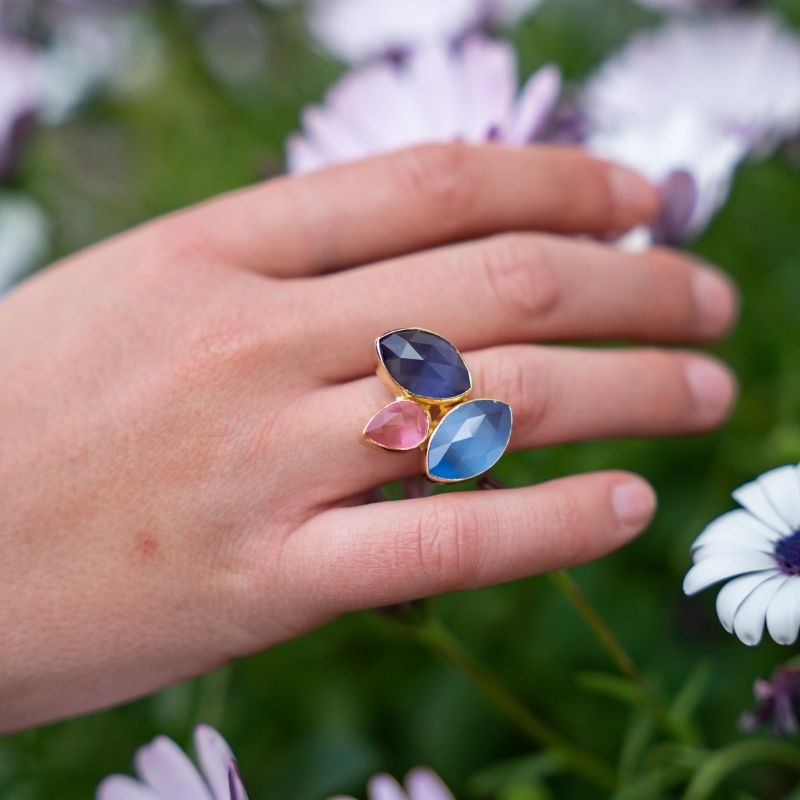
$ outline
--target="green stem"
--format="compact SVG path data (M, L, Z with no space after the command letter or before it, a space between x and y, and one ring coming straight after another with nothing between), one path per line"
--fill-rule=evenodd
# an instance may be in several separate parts
M695 775L683 796L683 800L704 800L712 795L721 783L734 772L747 765L760 762L767 762L785 765L800 771L800 749L786 743L767 740L750 741L737 743L710 755Z
M539 746L559 753L572 768L583 777L606 790L612 789L615 785L615 775L612 767L592 753L575 745L540 719L468 652L461 643L437 620L428 620L426 624L419 626L401 625L402 629L430 649L475 684L491 704Z
M646 685L632 659L619 640L568 572L562 570L550 574L551 580L575 609L593 632L604 649L623 677L627 678L637 691L643 703L647 705L662 728L680 742L694 743L695 737L689 729L671 716L661 700Z

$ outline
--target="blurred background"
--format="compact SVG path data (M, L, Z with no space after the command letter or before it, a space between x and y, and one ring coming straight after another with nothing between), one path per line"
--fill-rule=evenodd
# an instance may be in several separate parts
M45 2L0 0L0 17L8 34L47 54L47 99L37 119L18 119L0 196L0 267L20 275L137 223L213 195L282 172L285 139L300 126L301 108L320 99L345 68L311 39L301 2ZM6 800L68 800L91 797L99 780L110 772L129 772L134 748L162 732L186 746L198 720L217 725L235 749L251 798L313 800L344 791L361 796L368 776L383 769L399 775L418 763L436 768L458 797L575 798L604 796L583 782L557 774L545 789L532 780L498 785L486 780L487 767L534 753L533 745L464 677L379 614L367 613L344 619L304 638L122 708L0 739L0 796ZM617 441L564 446L505 458L497 473L507 484L522 485L592 469L619 468L641 472L661 495L658 516L646 535L623 551L573 572L574 579L617 634L654 690L670 699L692 679L699 746L717 748L739 739L735 721L752 703L752 682L794 653L769 641L750 649L721 629L710 592L689 600L680 593L691 542L710 519L732 507L730 490L769 468L800 459L800 148L789 142L765 160L740 167L729 200L690 248L729 271L742 289L742 325L719 352L736 370L743 386L739 406L730 424L717 435L660 442ZM637 709L603 691L595 673L613 673L613 666L583 621L546 576L502 587L452 595L431 601L432 610L499 680L572 739L616 763ZM637 29L662 24L659 14L624 0L550 0L503 35L516 44L522 76L550 61L560 66L567 83L578 84ZM800 797L798 770L772 765L750 768L712 795L724 799ZM800 29L800 1L759 3ZM11 90L16 73L0 61L0 105ZM682 796L667 786L639 797Z

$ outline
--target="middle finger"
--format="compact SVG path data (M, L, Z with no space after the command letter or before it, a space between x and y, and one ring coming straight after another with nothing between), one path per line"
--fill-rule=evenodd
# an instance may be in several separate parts
M403 327L422 327L440 333L464 350L501 344L536 341L626 339L655 342L699 342L714 339L726 330L735 315L736 295L731 283L721 272L673 252L655 249L643 254L628 254L607 245L536 234L512 234L449 247L293 284L307 306L316 310L307 324L308 349L303 362L325 381L340 381L362 376L373 368L372 340L386 331Z

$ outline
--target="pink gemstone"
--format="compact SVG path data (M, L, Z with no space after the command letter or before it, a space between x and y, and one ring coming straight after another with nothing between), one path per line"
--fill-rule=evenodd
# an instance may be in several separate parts
M364 429L363 434L367 440L382 447L393 450L411 450L422 444L427 436L429 425L429 419L425 411L413 401L399 400L389 404L378 412L368 423Z

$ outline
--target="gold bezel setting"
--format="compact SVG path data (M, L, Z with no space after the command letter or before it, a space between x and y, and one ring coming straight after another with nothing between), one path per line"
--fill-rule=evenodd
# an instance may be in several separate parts
M376 375L396 398L373 416L362 431L361 439L365 443L387 451L404 452L420 449L422 459L422 473L429 481L439 484L453 484L477 478L493 466L506 450L513 425L513 414L509 405L502 401L485 398L469 399L474 387L471 373L460 351L448 340L433 331L416 326L392 329L375 338L374 351L377 363ZM380 344L388 336L408 332L420 332L436 338L452 349L461 361L469 382L469 388L460 394L442 398L417 394L404 387L392 376L383 360ZM488 466L476 473L452 478L447 478L431 473L429 469L429 447L439 427L455 410L473 404L493 403L503 407L499 414L493 413L495 430L491 432L503 436L503 444L497 457L489 460ZM410 447L397 446L376 440L367 434L367 427L384 411L400 401L411 402L424 412L427 422L427 433L420 443Z

